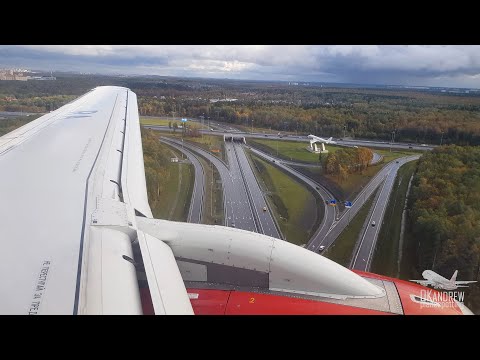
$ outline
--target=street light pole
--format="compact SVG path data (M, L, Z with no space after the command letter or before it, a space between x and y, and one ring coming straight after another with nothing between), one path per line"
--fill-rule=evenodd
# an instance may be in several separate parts
M344 125L344 131L343 138L347 137L346 136L346 125Z

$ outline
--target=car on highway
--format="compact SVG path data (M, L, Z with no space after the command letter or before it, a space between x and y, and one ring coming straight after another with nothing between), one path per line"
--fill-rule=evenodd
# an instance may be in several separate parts
M318 190L320 190L320 187L318 186L314 187Z
M319 247L318 252L322 252L325 248L326 247L322 245L322 246Z
M412 146L409 146L409 149L412 149Z
M374 227L375 227L376 224L375 221L372 221L371 226Z
M231 223L231 227L234 227L235 229L235 223Z
M263 208L264 213L265 212L267 211L267 207L265 205Z
M399 163L398 159L396 162L397 163Z

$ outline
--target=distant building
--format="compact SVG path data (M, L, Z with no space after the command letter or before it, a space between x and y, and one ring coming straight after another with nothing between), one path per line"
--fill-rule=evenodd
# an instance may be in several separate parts
M0 80L26 81L29 77L25 74L27 71L20 69L13 69L15 70L9 69L4 69L0 70Z
M35 77L32 77L28 80L56 80L56 77L50 76L44 76L38 77L39 76Z

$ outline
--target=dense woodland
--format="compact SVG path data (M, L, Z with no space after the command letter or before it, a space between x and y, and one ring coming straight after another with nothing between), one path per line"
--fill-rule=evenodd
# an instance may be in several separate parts
M426 269L431 269L449 278L457 268L459 272L458 280L479 280L480 262L480 147L471 147L448 146L435 149L420 158L417 172L412 181L412 189L410 219L414 236L420 242L417 253L418 259L418 273ZM470 305L480 311L480 285L471 285L469 300L476 302Z
M142 115L204 117L216 120L251 126L271 128L275 130L314 133L322 136L375 138L390 141L395 130L395 140L437 144L480 145L480 94L476 92L457 94L427 89L419 90L391 88L349 88L338 85L291 85L284 83L202 79L185 79L161 77L126 77L56 74L57 81L0 81L0 111L48 111L56 109L72 99L99 85L116 85L130 87L138 96L139 110Z
M367 148L360 147L358 148L343 148L334 152L326 154L325 161L322 161L323 167L326 174L338 176L340 180L345 180L348 176L348 174L357 173L362 173L369 165L373 157L373 151ZM320 160L322 156L320 153Z

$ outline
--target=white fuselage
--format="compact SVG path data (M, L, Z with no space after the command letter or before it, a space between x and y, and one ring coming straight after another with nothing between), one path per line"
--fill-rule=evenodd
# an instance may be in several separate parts
M457 287L457 285L449 280L431 270L426 270L422 273L422 277L427 280L431 282L432 282L432 286L437 289L451 290L455 290Z

